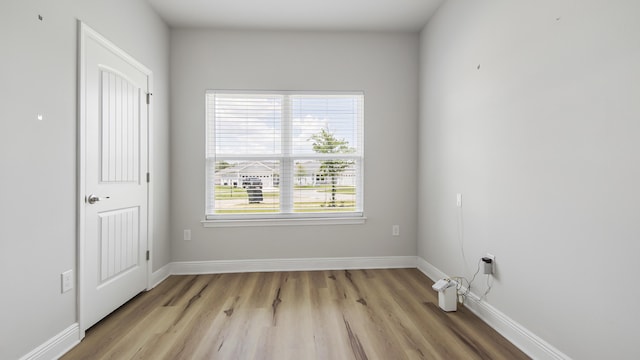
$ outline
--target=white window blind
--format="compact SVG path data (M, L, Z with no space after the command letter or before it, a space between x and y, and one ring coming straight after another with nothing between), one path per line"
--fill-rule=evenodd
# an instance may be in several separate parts
M316 217L361 216L363 211L363 167L364 153L363 138L364 94L357 93L257 92L206 91L206 106L207 138L206 142L207 206L206 211L208 220L223 217Z

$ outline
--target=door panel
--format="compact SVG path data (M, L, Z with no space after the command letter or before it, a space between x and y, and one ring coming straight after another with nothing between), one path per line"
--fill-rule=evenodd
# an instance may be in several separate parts
M146 253L148 246L147 242L148 186L146 179L148 160L148 107L146 100L150 72L129 56L90 29L83 27L81 86L81 112L81 126L83 130L84 172L81 176L84 181L84 235L81 239L81 325L85 330L146 288L148 275ZM94 201L89 201L90 194L95 197Z
M126 272L131 269L141 265L139 261L139 207L138 207L105 212L98 214L100 221L100 240L99 238L100 248L99 264L100 272L100 282L97 286L101 286L110 280Z
M100 97L102 141L101 146L101 182L138 182L140 178L139 166L140 148L139 134L140 124L140 113L139 108L142 97L140 88L120 74L108 69L100 68L100 83L101 93Z

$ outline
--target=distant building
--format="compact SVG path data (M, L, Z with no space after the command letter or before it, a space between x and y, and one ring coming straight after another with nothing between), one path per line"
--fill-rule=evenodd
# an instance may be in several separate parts
M251 177L252 178L259 178L262 182L264 188L273 188L279 186L279 175L273 167L273 164L265 163L255 161L257 162L248 162L240 163L216 172L216 181L219 185L241 187L242 185L243 179Z
M296 166L294 168L294 181L295 185L304 186L313 186L318 185L331 184L331 178L322 175L320 171L321 162L313 160L301 161L296 162ZM356 186L356 181L355 170L352 168L346 168L337 179L337 186Z
M237 163L216 172L216 184L225 186L242 187L243 179L250 178L259 178L262 182L264 188L272 188L279 187L280 175L277 166L274 162L266 162L254 161ZM297 161L294 167L294 185L299 186L313 186L318 185L331 184L331 178L323 176L320 172L321 162L313 160L306 161ZM346 168L337 179L337 186L356 186L356 177L354 168Z

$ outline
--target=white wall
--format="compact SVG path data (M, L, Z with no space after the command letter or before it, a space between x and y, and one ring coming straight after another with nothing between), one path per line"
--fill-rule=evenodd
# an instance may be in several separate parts
M156 151L154 165L156 175L154 179L156 208L154 214L154 267L158 268L169 262L168 223L169 158L168 143L168 70L169 30L144 1L119 0L115 1L81 0L3 0L0 4L0 183L0 275L0 320L0 359L17 359L76 322L76 291L60 294L60 273L76 267L76 94L77 18L81 19L131 54L153 71L155 82L154 124ZM43 114L45 120L37 121L36 114Z
M256 32L200 30L171 30L172 125L171 129L172 181L172 256L174 261L387 256L415 255L416 250L417 186L418 34L387 34ZM368 219L364 225L227 228L203 228L200 222L204 217L205 200L204 135L204 95L206 89L345 90L363 90L365 95L365 213ZM391 224L401 225L401 237L391 237ZM183 229L192 229L192 241L183 241Z
M640 321L638 306L639 289L634 283L639 268L640 240L640 82L640 2L633 0L549 0L530 2L503 0L448 0L421 33L420 189L418 255L449 275L471 275L478 259L488 251L497 256L496 282L488 298L489 303L574 359L640 359L637 325ZM455 206L456 193L463 193L463 208L460 213ZM464 243L467 262L463 263L460 244ZM485 291L483 281L478 281L477 293Z

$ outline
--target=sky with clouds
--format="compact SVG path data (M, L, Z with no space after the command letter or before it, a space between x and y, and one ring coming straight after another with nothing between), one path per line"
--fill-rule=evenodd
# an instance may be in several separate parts
M208 93L207 98L207 112L209 119L215 116L215 127L209 126L209 137L215 136L215 149L209 149L220 155L279 155L283 144L281 137L282 129L286 124L282 119L287 112L291 113L291 130L292 150L295 155L306 155L313 154L311 137L323 128L334 134L336 138L347 140L352 148L357 146L359 126L358 111L362 109L362 95L293 95L286 99L283 95L269 94L216 94Z

